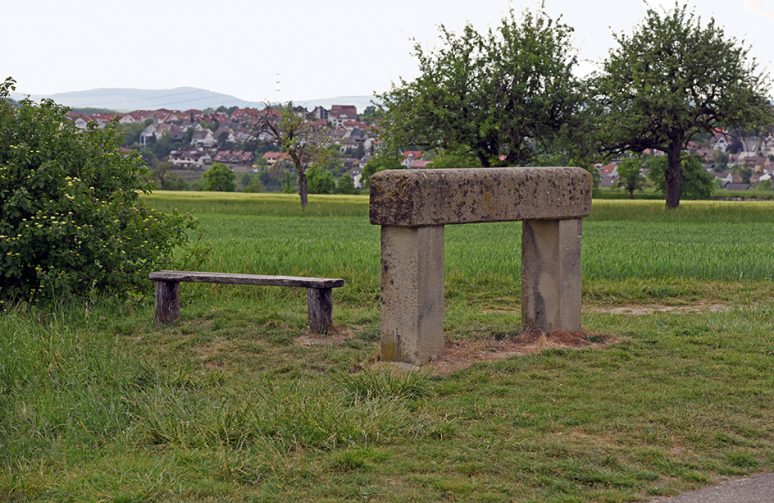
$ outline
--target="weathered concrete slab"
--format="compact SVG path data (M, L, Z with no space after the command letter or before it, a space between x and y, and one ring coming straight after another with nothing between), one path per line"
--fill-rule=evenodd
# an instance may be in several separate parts
M497 168L390 170L379 172L371 177L370 218L372 224L413 227L417 226L539 219L546 220L576 219L588 215L591 210L592 176L582 168L558 167L541 167L537 168Z

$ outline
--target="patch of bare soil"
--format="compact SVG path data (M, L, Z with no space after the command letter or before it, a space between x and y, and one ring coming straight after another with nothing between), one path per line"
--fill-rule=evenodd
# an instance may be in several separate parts
M219 368L224 367L225 363L222 355L231 353L234 349L234 344L225 339L218 338L203 344L197 345L192 348L192 351L203 361L206 368Z
M699 302L699 303L684 305L665 305L661 304L631 305L608 307L591 307L586 309L591 312L610 314L619 314L637 316L649 315L656 313L694 313L707 312L716 313L729 311L732 307L725 304Z
M329 333L324 335L308 332L304 335L294 338L295 343L307 347L316 346L337 345L355 336L354 332L348 329L339 327L331 327Z
M435 360L422 367L435 375L447 375L470 366L478 362L503 360L511 357L537 353L548 349L561 348L604 347L616 341L611 337L581 332L559 332L547 333L536 331L526 331L511 339L501 340L447 341L444 353Z

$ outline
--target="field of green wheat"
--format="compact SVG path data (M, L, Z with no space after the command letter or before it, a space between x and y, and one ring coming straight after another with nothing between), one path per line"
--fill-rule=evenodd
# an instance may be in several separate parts
M522 356L473 362L452 372L395 373L372 364L379 342L379 228L369 224L367 196L311 196L309 208L302 213L296 195L157 192L144 198L150 206L189 212L200 222L189 246L178 251L178 265L192 270L341 277L347 284L334 292L334 332L325 339L307 334L305 291L290 288L183 284L181 321L168 327L154 326L152 293L128 303L99 299L44 308L19 307L0 316L0 501L289 501L635 501L673 494L730 476L774 469L774 202L683 202L679 211L665 211L661 201L596 200L583 228L583 325L599 344L571 348L551 345ZM499 344L519 337L519 222L446 227L445 332L451 343Z

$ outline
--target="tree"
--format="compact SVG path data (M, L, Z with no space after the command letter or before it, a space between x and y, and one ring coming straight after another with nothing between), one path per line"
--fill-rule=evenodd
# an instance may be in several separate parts
M203 174L202 186L202 190L211 191L232 192L236 190L235 176L234 172L226 165L219 163L214 163L210 169Z
M148 288L147 274L152 270L170 266L170 255L175 246L184 242L192 223L189 219L147 208L142 204L140 193L151 190L150 173L139 154L118 152L125 135L115 124L102 129L91 126L81 133L67 117L68 109L46 99L39 104L24 99L16 108L4 100L15 86L11 78L0 85L0 279L0 311L4 304L24 301L59 300L95 293L123 296Z
M457 168L480 167L481 165L479 159L468 149L464 147L459 147L449 150L443 150L436 155L432 160L429 167L434 168Z
M706 25L684 5L676 5L673 9L662 14L649 8L644 21L631 35L616 34L618 46L612 50L604 63L603 72L595 80L596 94L604 111L600 119L600 129L607 151L621 153L628 150L640 152L650 148L666 152L668 162L664 178L667 208L678 208L686 175L681 163L682 153L692 139L702 132L709 132L716 128L735 128L745 124L761 124L771 121L771 114L765 94L768 78L756 70L756 61L748 59L748 48L728 37L712 18Z
M713 153L712 169L717 172L721 172L726 170L728 168L729 156L727 153L718 150Z
M742 183L749 184L754 171L749 166L741 165L737 165L732 169L733 173L737 175Z
M257 137L268 137L270 142L275 144L289 156L297 178L298 192L302 209L306 208L308 204L308 185L306 172L313 162L327 157L329 151L327 147L329 141L323 130L314 123L308 121L293 112L292 102L284 106L273 108L269 106L264 110L257 124L258 132ZM283 184L283 189L292 185L288 182Z
M442 148L446 150L467 149L475 155L482 166L501 165L525 165L550 148L563 127L568 131L575 131L576 116L582 105L581 84L572 72L577 60L570 39L573 29L558 19L552 19L540 9L536 14L526 10L518 20L512 11L502 20L497 28L481 34L468 24L458 36L441 26L441 48L429 53L419 45L414 46L421 73L416 80L409 82L404 80L380 97L386 109L383 125L385 140L394 147L413 145L426 149Z
M714 179L710 174L706 172L700 159L694 155L687 155L681 160L681 164L683 173L682 196L687 199L708 199L713 195L716 184ZM650 156L645 162L645 166L648 171L648 178L654 185L659 193L666 194L668 190L666 172L669 168L669 160L664 156Z
M383 148L366 163L361 172L362 179L365 186L370 186L370 177L377 172L387 169L403 169L404 167L401 163L400 157L396 151L392 151L391 149Z
M338 180L335 192L339 194L356 194L357 190L354 184L354 180L347 172L338 178Z
M254 193L263 192L264 188L259 175L256 173L244 173L240 179L239 186L239 190L243 192L250 192Z
M641 158L637 157L629 157L621 160L618 167L618 185L626 190L630 197L630 198L634 198L634 192L637 190L642 190L645 180L641 173L643 163Z
M315 194L332 194L336 188L335 180L331 172L316 166L309 169L307 175L309 192Z

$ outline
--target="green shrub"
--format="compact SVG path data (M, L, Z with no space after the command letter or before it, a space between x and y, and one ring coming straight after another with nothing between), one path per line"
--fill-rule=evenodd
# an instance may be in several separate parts
M236 188L236 176L232 170L226 165L219 163L214 163L210 169L203 174L202 183L202 190L209 191L234 192Z
M139 155L118 152L123 136L114 126L100 130L93 126L82 132L66 117L67 109L46 99L39 104L24 99L17 107L4 99L14 87L10 78L0 85L0 283L0 305L22 301L57 299L94 292L127 295L147 283L147 273L167 261L174 246L184 241L193 221L175 214L164 213L144 207L138 194L150 190L150 174Z

